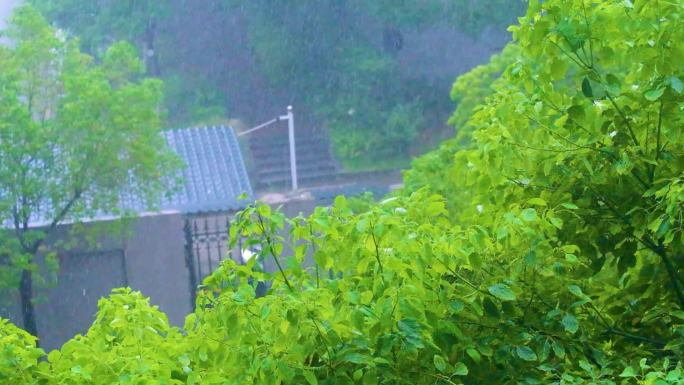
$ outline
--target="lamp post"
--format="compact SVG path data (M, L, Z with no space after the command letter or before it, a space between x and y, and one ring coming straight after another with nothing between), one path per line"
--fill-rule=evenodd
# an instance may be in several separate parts
M292 189L294 191L298 189L297 167L296 162L295 133L294 135L294 122L293 109L291 105L287 107L287 114L283 116L279 116L280 120L287 120L288 122L289 151L291 173Z
M292 191L298 190L298 183L296 159L295 135L294 132L294 119L292 106L291 105L287 107L287 114L278 117L242 132L236 135L241 136L246 135L271 125L279 121L288 120L289 155L290 161Z

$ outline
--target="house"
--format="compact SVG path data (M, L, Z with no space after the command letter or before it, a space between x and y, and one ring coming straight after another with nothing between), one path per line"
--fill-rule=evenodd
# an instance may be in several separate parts
M84 223L60 225L50 236L46 243L56 252L59 264L54 283L43 289L36 287L38 300L35 307L41 346L47 349L57 348L76 334L86 332L93 320L97 309L97 301L116 287L129 286L144 293L157 306L168 315L172 324L182 325L185 315L192 312L196 286L225 258L237 255L237 250L227 250L229 218L237 211L243 208L250 200L239 200L241 193L251 197L253 193L239 146L233 128L226 126L169 130L161 133L170 147L184 163L181 186L170 196L163 199L155 210L149 210L140 198L130 194L122 197L121 204L126 211L134 214L132 219L121 221L111 216L103 215L90 219ZM0 304L0 317L7 317L21 326L21 318L16 299L6 298Z

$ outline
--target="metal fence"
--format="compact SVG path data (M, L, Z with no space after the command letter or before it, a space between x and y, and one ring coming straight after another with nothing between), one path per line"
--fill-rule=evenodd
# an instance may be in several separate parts
M230 224L230 216L226 213L215 213L190 216L185 219L184 229L185 235L185 257L186 266L189 272L189 280L191 300L194 308L194 303L197 287L205 277L212 274L224 259L229 258L233 259L238 257L237 250L232 250L228 247Z

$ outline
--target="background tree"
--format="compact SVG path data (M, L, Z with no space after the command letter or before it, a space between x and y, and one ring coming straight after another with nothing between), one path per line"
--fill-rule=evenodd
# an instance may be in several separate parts
M34 8L22 7L17 10L6 33L13 45L0 47L0 221L5 227L0 242L2 246L2 268L6 274L18 276L18 283L21 300L24 328L33 334L37 334L33 303L33 277L39 267L36 263L47 236L59 225L66 221L75 222L97 214L120 212L119 203L123 192L143 196L151 203L167 187L165 178L176 163L159 134L162 87L161 81L143 78L144 68L133 48L123 42L110 46L99 63L79 51L79 41L66 39L61 31L53 30Z
M97 320L87 334L73 339L41 363L28 335L8 339L14 328L0 322L0 336L14 345L4 351L10 358L0 362L0 377L57 383L162 381L173 384L421 384L681 385L684 381L684 313L680 287L683 273L682 211L684 199L682 142L684 9L678 1L548 0L531 2L526 16L512 30L518 45L455 84L454 91L472 107L456 110L455 123L468 114L462 136L440 151L442 155L415 163L407 188L384 200L337 198L332 206L319 208L309 217L289 218L259 202L240 213L231 226L231 241L260 249L244 266L228 259L202 283L195 312L188 316L182 333L171 327L139 294L119 289L101 303ZM259 258L279 262L274 274L256 269ZM259 281L273 283L264 297L255 295ZM425 170L426 179L414 177Z
M255 124L280 111L283 105L294 104L298 110L300 126L328 130L338 155L349 168L395 167L408 164L409 154L421 152L438 142L444 136L451 105L444 96L454 76L480 62L502 47L506 39L505 28L524 12L526 2L501 0L476 1L472 0L332 1L214 0L197 3L175 0L156 1L108 0L85 4L77 0L31 0L52 23L82 38L84 50L97 56L113 41L121 39L133 42L147 56L149 73L165 79L168 126L193 125L231 117Z

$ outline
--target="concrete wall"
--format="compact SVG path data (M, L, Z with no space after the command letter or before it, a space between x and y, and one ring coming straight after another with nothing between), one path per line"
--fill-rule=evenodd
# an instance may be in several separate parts
M77 334L85 333L94 320L99 299L108 296L113 288L129 286L149 297L151 303L167 314L171 323L182 327L185 316L192 311L191 302L190 278L185 259L185 218L178 213L137 218L125 225L109 222L100 222L78 226L62 226L53 233L48 242L53 250L57 250L59 268L52 278L43 264L43 277L49 277L45 285L36 280L36 292L38 299L36 306L37 322L41 346L48 351L60 347L63 343ZM202 235L204 242L195 252L199 252L204 276L208 271L208 264L215 268L219 262L218 254L221 249L224 256L231 251L219 247L227 241L227 228L221 227L227 217L223 214L195 217L193 221L213 234L208 237ZM301 213L309 215L317 205L326 204L308 194L269 202L275 207L282 205L282 211L291 218ZM0 302L0 317L7 317L21 327L22 322L17 293L4 296ZM276 266L270 257L265 260L265 269L276 272ZM291 251L285 250L285 256Z
M57 285L49 289L44 289L39 291L38 299L40 303L36 304L37 323L41 347L48 350L56 348L75 335L85 333L94 320L99 298L107 296L114 287L126 286L125 271L123 267L125 256L123 249L102 250L98 253L84 253L65 255L60 256L60 264Z
M185 252L184 247L185 241L183 229L184 221L182 215L164 215L139 218L134 224L132 235L126 241L126 263L129 285L133 290L138 290L151 298L151 302L156 305L167 314L171 323L177 325L182 325L187 314L192 311L188 272L185 263Z
M59 262L59 270L50 275L45 263L41 262L43 273L39 277L47 277L47 282L41 284L38 275L35 280L37 324L41 346L48 351L57 348L75 335L85 333L94 320L99 299L108 296L113 288L129 286L149 297L151 303L167 314L171 323L179 326L183 324L185 316L192 311L188 270L185 263L184 234L183 227L184 219L179 213L136 218L127 225L111 222L102 222L85 225L81 227L62 226L53 233L48 242L56 252ZM17 295L11 294L4 298L5 307L0 310L0 316L9 317L16 325L23 325Z

